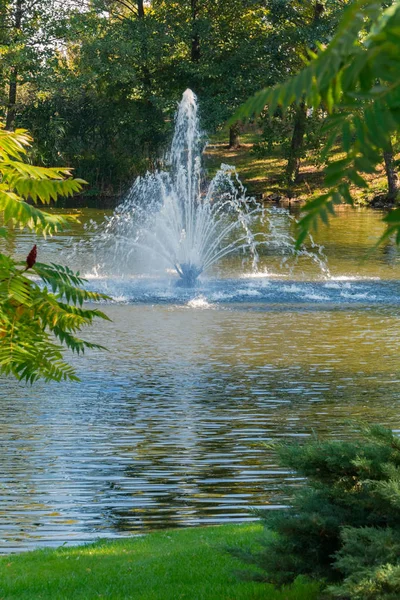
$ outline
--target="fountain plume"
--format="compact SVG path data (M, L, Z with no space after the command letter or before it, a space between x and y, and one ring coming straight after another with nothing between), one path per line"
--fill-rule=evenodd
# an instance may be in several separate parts
M199 126L198 107L195 94L189 88L184 93L177 112L175 130L170 152L167 159L169 166L168 172L149 173L135 181L126 199L109 224L108 231L114 230L118 238L117 244L119 256L129 257L138 252L147 253L165 263L166 267L174 269L181 279L181 286L192 287L199 276L221 258L238 250L247 250L252 254L254 266L257 262L256 240L251 230L252 220L260 208L253 205L246 196L244 189L232 167L223 164L206 190L203 185L201 162L201 154L203 147L201 130Z
M304 249L297 253L294 248L294 239L287 231L283 232L275 223L276 211L267 209L248 197L234 167L223 164L208 185L203 177L201 156L204 145L202 133L200 129L196 96L189 88L184 93L177 111L174 134L165 170L147 174L136 179L123 202L94 239L93 247L97 263L101 264L99 249L106 258L104 264L111 262L112 273L132 273L132 265L142 265L148 274L155 265L157 269L174 271L179 276L178 285L182 287L194 287L199 276L228 255L241 253L251 261L253 273L257 270L259 259L258 249L263 245L282 255L282 263L289 255L296 258L304 254L322 263L316 253L309 253ZM291 219L287 212L283 211L287 218Z

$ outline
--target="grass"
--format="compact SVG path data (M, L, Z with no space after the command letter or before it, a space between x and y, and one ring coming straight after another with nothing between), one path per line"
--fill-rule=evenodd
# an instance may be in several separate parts
M266 158L257 158L251 151L253 144L251 140L251 136L246 135L241 137L241 144L239 148L233 149L229 149L226 143L222 142L216 143L211 141L205 152L205 163L206 167L211 174L214 174L222 163L229 164L235 166L243 183L245 184L251 194L266 194L275 192L281 188L280 180L285 168L285 160L276 154Z
M297 581L291 586L280 591L268 584L242 581L235 576L235 570L242 569L243 565L225 551L226 546L243 547L254 546L262 527L257 524L244 524L202 528L192 528L159 532L114 542L102 541L90 545L49 550L41 550L0 558L0 600L89 600L101 598L113 600L177 600L181 599L194 600L317 600L320 586Z
M214 174L222 162L235 166L243 183L247 187L249 194L264 198L272 194L279 194L284 201L289 195L287 186L284 182L284 176L286 161L280 154L279 148L274 149L269 157L257 158L251 151L254 144L262 138L256 131L247 131L240 136L240 147L235 149L228 149L227 132L221 132L211 137L205 153L205 165L210 175ZM299 182L293 185L290 190L290 196L299 201L304 201L327 191L323 184L323 166L316 163L315 156L310 154L301 161ZM365 176L370 187L367 191L354 187L352 191L355 201L360 204L365 204L375 196L386 192L387 186L384 170L382 165L375 174ZM337 151L332 160L343 158Z

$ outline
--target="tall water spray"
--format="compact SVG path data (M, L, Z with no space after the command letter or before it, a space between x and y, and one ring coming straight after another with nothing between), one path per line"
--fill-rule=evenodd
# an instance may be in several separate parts
M173 271L179 276L178 285L193 288L199 275L227 255L240 252L250 259L253 272L257 270L259 257L258 250L262 247L281 256L284 263L289 256L296 258L303 254L322 264L316 253L296 252L293 238L287 228L283 230L277 225L276 212L266 209L247 196L234 167L223 164L208 185L203 175L201 163L201 156L204 144L199 122L196 95L188 89L184 93L178 108L172 145L166 160L166 170L147 174L136 179L125 199L98 234L91 241L95 261L103 266L103 270L114 275L132 273L139 264L147 275L154 270ZM284 215L290 220L290 215L284 211Z
M144 257L160 265L174 269L179 276L181 286L193 287L198 276L223 257L241 249L251 252L254 267L257 262L256 238L251 229L254 216L261 210L246 195L234 169L223 164L206 189L202 175L201 158L203 144L198 115L198 107L195 94L189 89L184 92L177 114L175 130L170 152L167 158L168 170L148 174L135 181L124 202L107 225L106 234L113 234L116 253L120 259L127 261L132 260L134 255L143 262Z

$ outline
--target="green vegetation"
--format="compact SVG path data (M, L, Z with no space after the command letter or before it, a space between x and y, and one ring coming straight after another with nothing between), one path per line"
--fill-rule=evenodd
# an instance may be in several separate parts
M56 0L0 0L0 13L3 25L0 32L0 50L2 61L0 71L0 112L8 128L27 127L36 141L31 155L38 164L74 166L76 174L90 183L85 193L102 197L116 196L139 174L158 166L163 151L167 146L176 105L185 89L189 86L199 97L203 126L210 135L219 131L229 117L248 96L266 85L273 85L298 72L303 64L302 55L317 43L328 43L347 1L330 0L305 3L299 0L219 0L211 3L205 0L185 0L177 2L158 0L90 0L63 2ZM297 125L293 119L284 158L297 169L301 149L291 150L290 138ZM233 148L240 143L238 123L233 123L229 131L224 131L225 141Z
M0 373L10 374L21 380L32 382L39 378L49 380L76 379L74 368L63 361L63 349L69 349L79 354L87 348L101 348L79 338L75 334L97 317L107 319L106 315L98 310L83 309L82 305L85 300L98 301L101 295L81 289L83 280L66 267L38 263L36 244L23 262L17 262L7 255L0 252ZM16 227L49 234L68 224L68 219L46 213L31 204L27 200L48 204L60 195L68 196L80 189L83 181L71 178L69 169L36 167L24 161L32 139L22 130L10 132L0 128L0 213L3 226L0 233L4 238ZM28 275L36 275L42 286Z
M37 551L15 556L8 556L0 559L0 595L3 600L94 600L100 598L111 598L115 600L175 600L179 598L191 600L257 599L280 600L316 600L320 588L318 584L305 583L300 580L280 591L276 590L272 585L239 581L234 572L243 565L226 552L226 545L252 546L261 526L256 524L198 528L160 532L113 542L103 541L83 547L64 548L54 551Z
M158 167L170 135L176 104L185 88L190 86L199 97L203 126L211 136L238 153L238 166L252 193L278 192L284 197L313 198L301 225L301 237L320 218L326 221L337 203L365 200L365 185L371 184L373 195L395 204L397 196L397 119L398 41L397 36L398 2L315 0L308 3L297 0L221 0L211 3L201 0L168 1L160 0L87 0L64 3L53 0L0 0L3 26L0 33L0 112L9 130L22 125L32 132L36 142L30 151L31 160L42 165L68 165L90 184L82 193L92 202L106 202L123 192L135 176ZM240 145L248 142L237 119L257 112L252 152L246 155ZM223 124L251 94L268 85L231 119L229 130ZM330 161L324 182L320 172L325 160ZM398 214L394 213L390 218L396 233ZM315 57L304 70L304 56Z
M285 444L277 447L282 465L307 478L307 485L302 486L293 494L290 510L266 511L262 514L266 530L263 540L264 550L251 553L235 552L264 570L264 580L280 585L293 582L299 574L327 582L326 597L356 600L393 600L400 596L400 521L399 500L400 478L400 438L390 431L378 425L353 432L354 441L310 441L304 444Z
M92 204L116 198L130 183L134 177L160 165L160 158L168 143L176 105L185 87L191 87L199 97L203 126L210 135L244 156L240 145L246 142L237 118L255 111L257 115L252 153L246 156L243 178L248 179L250 191L261 194L278 188L284 198L317 196L303 224L305 230L321 214L325 220L336 202L349 200L348 191L358 201L364 194L356 190L361 160L374 193L394 202L397 196L396 155L398 146L393 119L390 139L377 135L368 118L368 107L378 99L376 86L371 83L372 97L368 99L364 87L378 75L383 86L398 76L390 52L396 53L396 41L392 38L381 9L390 2L317 0L307 3L296 0L219 0L210 4L204 0L186 0L182 2L103 0L61 3L56 0L0 0L0 10L4 25L1 30L0 109L8 129L23 125L32 132L36 142L30 152L33 161L43 165L69 165L90 184L83 192ZM322 180L318 172L327 157L343 159L347 155L344 181ZM278 85L274 92L262 92L231 120L229 131L223 125L247 97L261 87ZM302 71L307 52L318 58ZM327 111L342 118L326 121ZM388 31L390 47L379 36ZM258 174L255 181L246 173L250 169ZM281 84L289 76L295 77L292 84ZM389 65L388 69L380 69L380 62ZM316 84L309 84L316 72ZM347 146L354 136L356 145ZM382 175L382 164L386 169L386 177ZM339 28L338 24L349 4ZM380 100L386 97L381 89Z
M322 153L324 159L329 158L332 146L338 142L344 154L339 160L330 160L325 170L325 184L329 191L307 203L304 209L305 215L300 222L299 245L304 240L311 226L316 227L320 218L325 224L335 211L335 206L343 202L353 204L351 185L367 188L368 184L363 175L376 173L376 166L385 161L388 180L388 195L395 201L398 193L396 176L394 170L394 139L400 127L399 99L400 63L398 49L400 45L400 3L396 1L387 11L382 11L382 5L373 0L357 0L347 9L333 39L326 48L319 46L317 54L311 53L312 59L309 65L285 84L259 92L240 109L233 119L260 113L266 106L272 116L279 109L284 113L290 110L294 102L299 107L310 107L315 111L323 107L328 115L323 128L327 136ZM395 233L400 244L400 209L395 209L385 219L389 226L384 238Z
M229 148L224 137L221 133L211 136L204 157L204 163L210 175L217 171L222 163L233 165L240 174L240 178L246 187L250 195L273 201L294 201L302 204L314 197L319 196L329 191L325 183L323 166L316 150L305 146L301 163L301 169L298 177L294 183L288 185L285 176L287 161L284 155L284 148L275 145L268 153L258 151L260 136L259 130L253 131L246 126L240 136L240 146L236 148ZM377 165L376 172L365 177L368 183L368 190L351 185L351 192L355 205L368 205L376 202L382 197L382 205L387 205L387 179L383 165ZM341 159L344 155L337 146L332 151L333 158Z

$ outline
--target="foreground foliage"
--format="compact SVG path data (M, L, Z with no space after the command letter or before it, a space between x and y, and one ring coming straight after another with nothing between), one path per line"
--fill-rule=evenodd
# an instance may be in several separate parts
M263 551L247 555L247 559L254 563L264 571L263 579L279 585L292 583L299 574L328 582L328 597L356 600L393 600L400 596L400 439L391 431L380 426L373 426L357 432L356 441L311 441L302 445L295 444L278 446L278 451L282 464L308 479L308 484L295 492L290 509L261 513L267 529L263 539Z
M400 129L400 13L400 4L398 0L388 9L382 11L382 4L373 0L356 0L346 11L334 37L327 47L319 46L317 54L311 52L312 60L301 72L284 84L259 92L242 107L233 119L258 114L267 106L272 116L279 106L282 111L288 111L293 103L309 106L315 110L323 108L328 115L324 129L328 136L321 156L326 160L333 145L340 144L344 157L329 163L325 170L325 182L328 192L308 202L304 208L305 214L299 224L300 230L298 240L299 245L304 241L310 228L317 225L320 219L327 224L330 214L335 214L335 205L342 203L353 203L351 192L353 186L368 187L364 174L376 173L376 167L384 160L392 160L393 138ZM389 225L384 237L394 234L400 244L400 209L395 209L384 219Z
M2 557L0 561L0 595L3 600L17 599L22 600L62 600L66 599L85 600L108 598L115 600L175 600L182 598L193 600L251 600L317 600L320 585L298 582L280 592L270 585L239 581L234 572L241 564L224 551L225 544L249 545L260 530L259 524L242 525L185 529L155 533L114 542L103 541L84 547L64 548L54 551L39 551L18 555Z
M83 326L90 324L95 317L107 318L101 311L81 307L84 301L98 301L102 296L82 289L83 279L66 267L37 263L37 250L35 245L24 261L19 262L4 253L0 253L0 373L15 375L18 379L32 382L41 377L48 380L77 379L73 368L63 360L63 350L66 348L78 353L83 352L85 348L101 347L85 341L76 336ZM15 228L28 228L35 232L52 233L67 225L68 221L64 218L44 212L27 201L31 200L49 204L60 195L68 196L79 190L83 182L71 178L69 169L36 167L24 161L31 139L25 131L10 132L0 128L0 215L3 226L0 233L4 238Z

